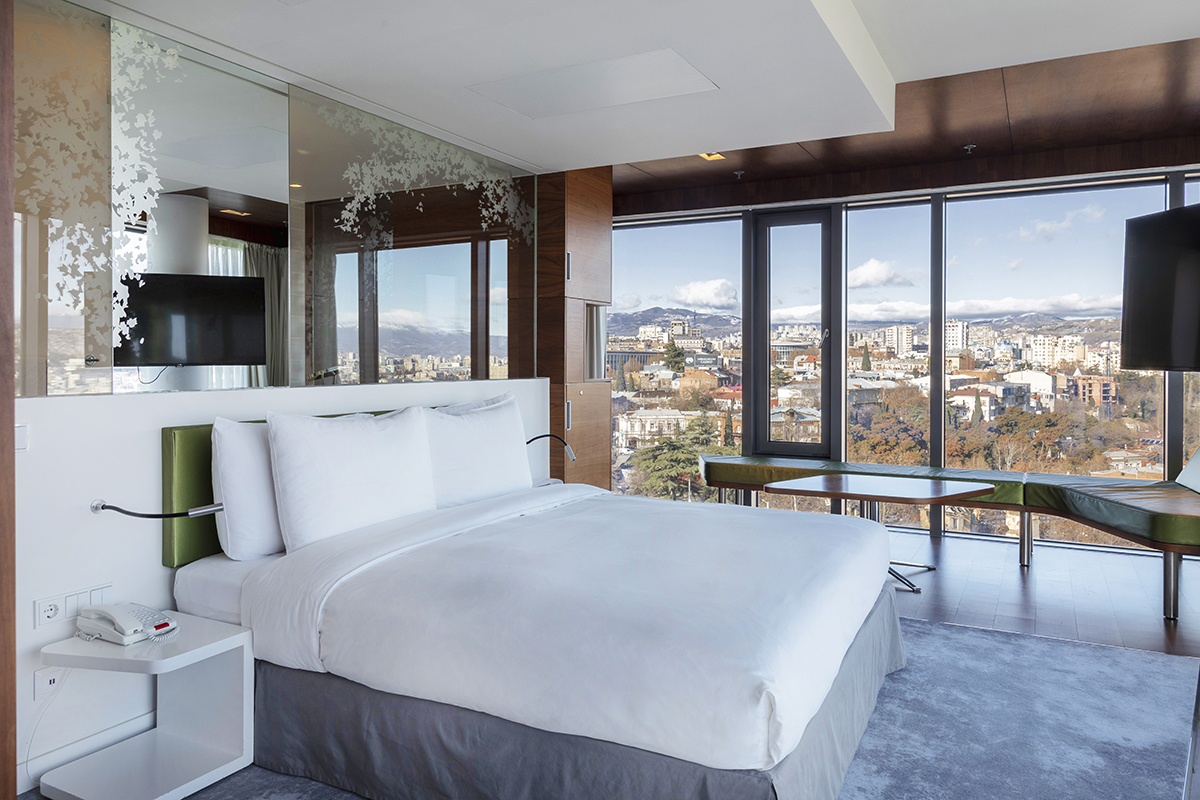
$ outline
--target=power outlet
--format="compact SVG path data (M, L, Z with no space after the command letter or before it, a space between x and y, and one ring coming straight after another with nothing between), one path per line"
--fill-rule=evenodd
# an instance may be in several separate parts
M66 619L65 610L65 596L58 596L40 600L35 603L35 626L40 627Z
M116 602L112 582L78 590L61 595L47 597L34 601L34 627L40 628L56 623L69 621L76 618L80 610L90 605Z
M61 684L64 672L64 667L46 667L35 672L34 698L35 702L45 699L58 690Z

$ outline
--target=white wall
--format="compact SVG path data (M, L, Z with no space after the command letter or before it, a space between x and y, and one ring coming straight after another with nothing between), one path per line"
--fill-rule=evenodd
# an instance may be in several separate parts
M388 409L484 399L510 390L518 397L528 437L549 430L548 383L545 379L259 389L106 396L17 398L16 421L28 425L28 449L16 454L18 762L29 756L28 771L34 781L46 771L153 725L153 684L148 677L73 670L52 700L33 703L33 672L40 668L39 648L74 634L74 621L33 628L35 600L112 581L116 599L173 609L172 570L161 566L161 521L131 519L114 513L92 515L88 505L97 497L133 510L158 511L161 506L161 428L180 425L210 423L217 415L237 419L262 419L266 411L319 414ZM547 439L529 447L534 480L549 477ZM18 771L20 792L33 786L24 767Z

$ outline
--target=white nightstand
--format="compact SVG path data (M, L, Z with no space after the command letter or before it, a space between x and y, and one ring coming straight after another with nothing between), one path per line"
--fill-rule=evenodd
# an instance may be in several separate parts
M174 800L188 796L253 762L253 659L250 629L174 612L166 612L179 621L176 638L161 644L146 641L128 646L73 638L43 647L41 660L48 665L157 675L157 727L149 731L44 774L41 781L41 793L52 800Z

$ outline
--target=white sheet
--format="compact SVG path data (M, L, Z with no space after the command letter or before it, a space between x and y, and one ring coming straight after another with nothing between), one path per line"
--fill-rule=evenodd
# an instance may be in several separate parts
M180 568L175 573L174 595L177 609L184 613L237 625L241 625L241 595L243 582L250 573L262 566L283 557L283 552L249 561L236 561L221 553L195 561Z
M287 667L333 672L377 689L474 709L534 727L621 743L723 769L769 769L793 750L830 687L850 643L880 592L888 567L888 537L882 525L854 518L620 497L578 484L540 488L480 503L405 517L317 543L251 573L242 589L242 620L254 629L256 656Z

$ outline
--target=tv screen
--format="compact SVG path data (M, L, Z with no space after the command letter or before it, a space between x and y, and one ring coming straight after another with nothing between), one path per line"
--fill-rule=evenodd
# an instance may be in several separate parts
M211 365L262 365L266 362L264 282L262 278L228 277L147 273L122 279L128 288L128 302L125 317L133 322L129 337L113 348L113 364L117 367Z
M1200 370L1200 206L1191 206L1127 220L1126 226L1121 361L1125 369Z

